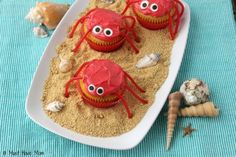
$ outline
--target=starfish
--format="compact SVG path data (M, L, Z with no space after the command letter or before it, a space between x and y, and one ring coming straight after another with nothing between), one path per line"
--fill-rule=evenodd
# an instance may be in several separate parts
M183 128L184 133L183 136L184 138L186 135L190 135L189 136L193 133L192 132L196 130L197 129L195 129L191 127L191 123L189 123L189 125L187 127Z

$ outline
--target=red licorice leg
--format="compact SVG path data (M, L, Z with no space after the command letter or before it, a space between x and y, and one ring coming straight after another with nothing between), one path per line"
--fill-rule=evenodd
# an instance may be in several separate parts
M72 38L79 24L84 22L84 21L90 13L94 11L96 8L91 10L86 14L86 15L79 19L73 27L72 30L69 35L69 38Z
M144 99L139 96L127 85L126 84L126 89L135 97L143 104L147 104L148 102L148 101Z
M134 45L132 41L128 36L126 33L125 37L126 39L134 50L136 54L140 51L134 46Z
M74 77L70 79L66 84L65 91L65 95L64 93L65 97L69 97L69 91L68 91L71 83L76 80L82 79L79 77Z
M128 2L125 8L122 12L121 15L125 14L125 13L131 5L135 3L140 2L140 0L136 0L132 2L129 1L131 0L128 0Z
M123 19L131 19L132 21L132 23L130 27L129 27L127 23L126 24L126 30L130 32L131 32L134 37L136 42L140 42L140 38L134 30L133 31L136 22L135 18L131 16L124 16Z
M85 66L88 65L88 61L87 63L82 64L79 68L74 75L74 77L78 77L78 75Z
M180 15L177 7L175 4L175 9L176 13L175 11L177 18L175 21L176 25L173 31L173 22L174 24L173 20L174 22L173 18L169 12L169 28L168 26L171 37L171 39L174 40L176 35L177 34L180 22Z
M180 14L180 18L183 14L184 12L184 5L182 4L183 3L178 0L173 0L180 6L181 10L179 14Z
M132 114L128 107L128 105L124 98L120 95L118 94L115 95L120 99L122 103L125 108L128 115L128 118L132 118Z
M86 17L83 17L79 19L73 27L69 35L69 38L72 38L73 37L76 30L79 24L83 22L85 18Z
M74 49L72 50L75 54L77 52L81 44L87 36L91 31L92 30L90 30L85 33L85 34L79 41L76 45Z
M138 85L127 72L124 71L125 76L129 79L138 90L143 93L146 91L144 90L139 86Z

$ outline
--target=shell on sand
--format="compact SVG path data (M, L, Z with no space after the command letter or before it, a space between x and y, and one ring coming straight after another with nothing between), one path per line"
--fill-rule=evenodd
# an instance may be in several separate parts
M62 109L65 105L62 103L58 101L54 101L50 103L49 103L46 108L46 110L53 112L58 112L62 110Z
M168 150L170 146L171 140L173 136L174 129L177 118L179 107L181 103L182 98L182 94L179 92L175 92L171 94L170 93L168 100L169 98L168 113L167 128L166 145L166 149Z
M32 22L40 24L44 24L48 29L55 29L58 24L62 18L69 8L69 5L65 4L60 4L49 2L37 2L35 7L31 8L28 14L25 18Z
M157 63L160 59L160 54L158 53L152 53L148 55L146 55L137 62L136 67L139 68L145 68L153 66L157 64Z
M194 106L184 108L179 110L178 115L184 117L214 117L219 115L219 109L211 102L208 102Z
M71 59L64 59L64 58L60 56L60 61L59 68L60 72L64 73L68 72L72 69L73 65Z

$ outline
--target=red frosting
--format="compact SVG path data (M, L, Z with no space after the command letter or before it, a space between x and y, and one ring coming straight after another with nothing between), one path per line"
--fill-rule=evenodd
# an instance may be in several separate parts
M122 21L123 23L122 17L123 16L113 11L107 9L97 8L97 9L90 13L85 21L87 29L93 29L94 26L98 25L102 28L102 32L98 34L96 34L92 32L94 36L102 40L108 40L108 38L112 39L117 37L122 34L120 33L124 26L122 28ZM110 28L113 32L113 35L110 37L105 36L104 32L103 32L106 28Z
M155 16L158 17L163 16L169 13L171 9L172 9L174 4L173 1L174 0L145 0L149 3L147 8L142 10L140 6L143 1L146 1L144 0L140 0L140 2L134 4L134 8L140 12L141 12L145 15ZM151 10L151 5L153 4L157 4L158 8L156 12L155 12Z
M83 82L85 86L86 87L87 87L91 84L93 84L96 88L101 87L104 89L104 93L103 96L105 96L113 94L119 91L123 88L124 88L124 80L125 78L124 73L120 66L109 60L94 60L90 62L89 62L87 66L85 68L83 74ZM96 93L97 92L89 92L91 95L98 96Z

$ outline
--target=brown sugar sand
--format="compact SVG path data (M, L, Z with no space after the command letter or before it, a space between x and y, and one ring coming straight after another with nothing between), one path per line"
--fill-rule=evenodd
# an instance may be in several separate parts
M66 38L64 42L57 47L57 57L53 58L51 62L49 76L45 83L43 95L42 98L43 106L44 110L48 104L54 101L59 101L65 104L65 107L59 112L49 112L45 110L45 113L54 121L64 127L79 133L87 135L104 137L117 136L129 131L135 127L138 124L154 101L155 94L167 77L169 66L169 61L173 44L169 37L169 33L167 29L154 31L148 30L142 27L137 22L136 30L141 38L141 42L134 44L139 48L140 52L135 54L127 42L117 51L110 53L101 53L91 49L85 41L83 43L78 53L75 54L71 51L76 43L79 39L79 33L76 34L72 39ZM100 59L98 58L109 59L120 65L126 72L128 72L137 83L146 90L145 94L137 92L139 95L148 100L149 104L143 105L128 92L124 94L129 107L133 114L133 118L129 119L123 105L120 103L110 108L96 108L88 104L85 104L82 100L79 93L73 85L70 88L70 98L64 98L64 91L66 82L70 79L78 68L85 62L95 59ZM135 66L138 60L147 54L153 53L155 52L161 54L161 58L157 65L155 66L144 69L137 69ZM94 8L95 6L107 8L119 12L121 12L125 5L125 1L118 1L111 5L105 4L98 0L91 0L89 8ZM65 58L71 58L74 62L72 70L66 73L61 73L58 69L60 61L59 56ZM132 11L128 10L127 15L132 15ZM78 27L77 31L78 33L81 27Z

